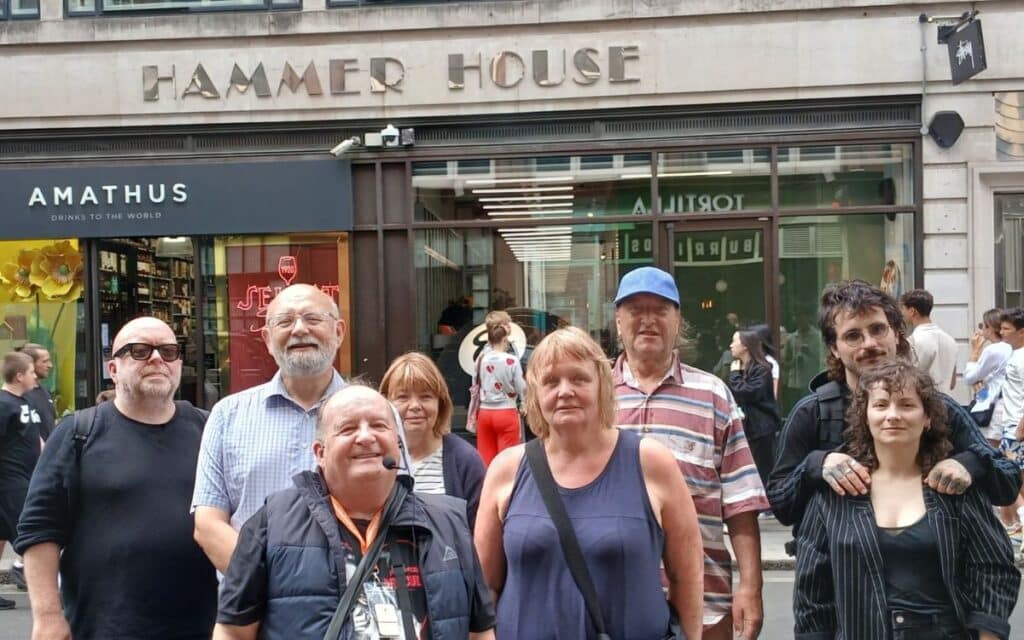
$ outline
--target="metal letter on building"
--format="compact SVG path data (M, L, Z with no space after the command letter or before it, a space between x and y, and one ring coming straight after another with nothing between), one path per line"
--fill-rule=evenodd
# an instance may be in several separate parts
M233 68L230 78L230 84L226 92L225 97L229 96L232 89L243 94L252 86L256 95L260 97L267 97L272 96L262 62L259 64L253 72L251 76L247 77L236 62Z
M329 62L329 77L330 91L332 95L343 95L360 94L359 90L348 90L346 76L350 73L359 71L358 66L355 66L358 61L355 59L331 59Z
M220 94L212 82L209 76L201 64L198 64L192 75L188 85L182 94L182 98L192 95L199 95L205 98L212 99L220 98Z
M495 85L504 88L512 88L518 85L522 81L525 76L525 64L523 60L517 53L510 51L501 51L491 60L491 78ZM513 81L510 80L510 71L509 67L512 60L517 61L519 68L519 76Z
M390 57L370 58L370 80L372 93L382 93L390 89L401 93L401 89L397 87L404 80L405 68L403 64L400 60ZM400 71L396 79L389 83L387 80L387 69L389 62L393 65L397 65Z
M159 75L159 68L155 65L143 66L143 95L144 101L159 101L159 82L164 81L170 81L172 84L172 93L175 97L177 94L175 83L175 67L171 64L171 71L169 76L163 76Z
M561 51L561 66L562 68L560 78L556 81L551 80L549 76L549 55L547 50L536 50L532 51L532 67L533 77L538 86L546 87L559 86L564 82L566 75L566 52L563 48Z
M631 83L640 82L639 78L631 77L627 77L625 66L627 61L639 59L639 46L630 46L620 47L614 46L609 48L609 81L612 83Z
M322 95L322 89L320 81L315 68L315 63L311 61L300 78L290 64L286 61L282 74L277 93L279 96L283 87L287 86L293 94L297 91L300 85L305 85L308 96Z
M470 69L478 71L478 87L482 89L482 74L479 73L481 69L481 54L477 53L477 63L474 65L465 65L463 54L449 54L448 59L449 74L448 85L449 90L461 90L465 88L465 71Z
M591 85L596 83L601 77L601 70L596 58L598 51L592 48L584 48L576 51L573 57L575 68L581 77L574 77L574 82L580 85Z

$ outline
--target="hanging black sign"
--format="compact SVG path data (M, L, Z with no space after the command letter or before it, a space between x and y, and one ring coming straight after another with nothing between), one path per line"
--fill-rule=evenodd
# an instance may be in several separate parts
M960 29L948 33L946 37L953 85L957 85L971 78L987 68L981 24L980 20L972 20Z

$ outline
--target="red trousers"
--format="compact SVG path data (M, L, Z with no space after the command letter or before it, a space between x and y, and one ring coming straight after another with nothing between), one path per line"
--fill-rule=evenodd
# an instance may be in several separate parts
M477 425L477 447L486 468L499 452L520 442L520 422L518 410L514 408L502 409L488 409L480 408L478 412Z

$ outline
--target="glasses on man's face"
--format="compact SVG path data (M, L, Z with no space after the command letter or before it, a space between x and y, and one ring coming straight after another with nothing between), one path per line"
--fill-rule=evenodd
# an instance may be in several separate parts
M134 360L143 361L148 360L155 349L160 355L161 359L167 362L172 362L178 360L181 354L181 349L180 345L175 343L169 344L154 345L145 343L128 343L114 353L113 357L118 358L128 355Z
M301 314L284 314L268 317L267 322L267 326L276 329L291 329L300 318L306 327L316 327L330 321L335 321L338 319L331 314L315 312L308 312Z
M859 329L855 329L843 333L840 337L841 341L848 346L853 347L859 347L865 342L865 332ZM878 322L868 326L866 332L871 338L877 341L889 335L891 328L889 324L885 322Z

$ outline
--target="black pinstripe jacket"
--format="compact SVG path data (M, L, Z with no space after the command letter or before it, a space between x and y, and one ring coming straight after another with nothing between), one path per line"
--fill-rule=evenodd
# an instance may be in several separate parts
M869 496L841 497L829 489L817 492L808 506L797 542L796 582L794 589L795 637L799 640L885 640L891 636L883 568L874 515ZM925 486L924 493L927 520L937 540L943 581L954 603L956 616L966 628L990 631L1005 639L1009 634L1008 618L1016 601L1021 578L1013 562L1012 549L1007 535L980 491L973 488L962 496L941 495Z

